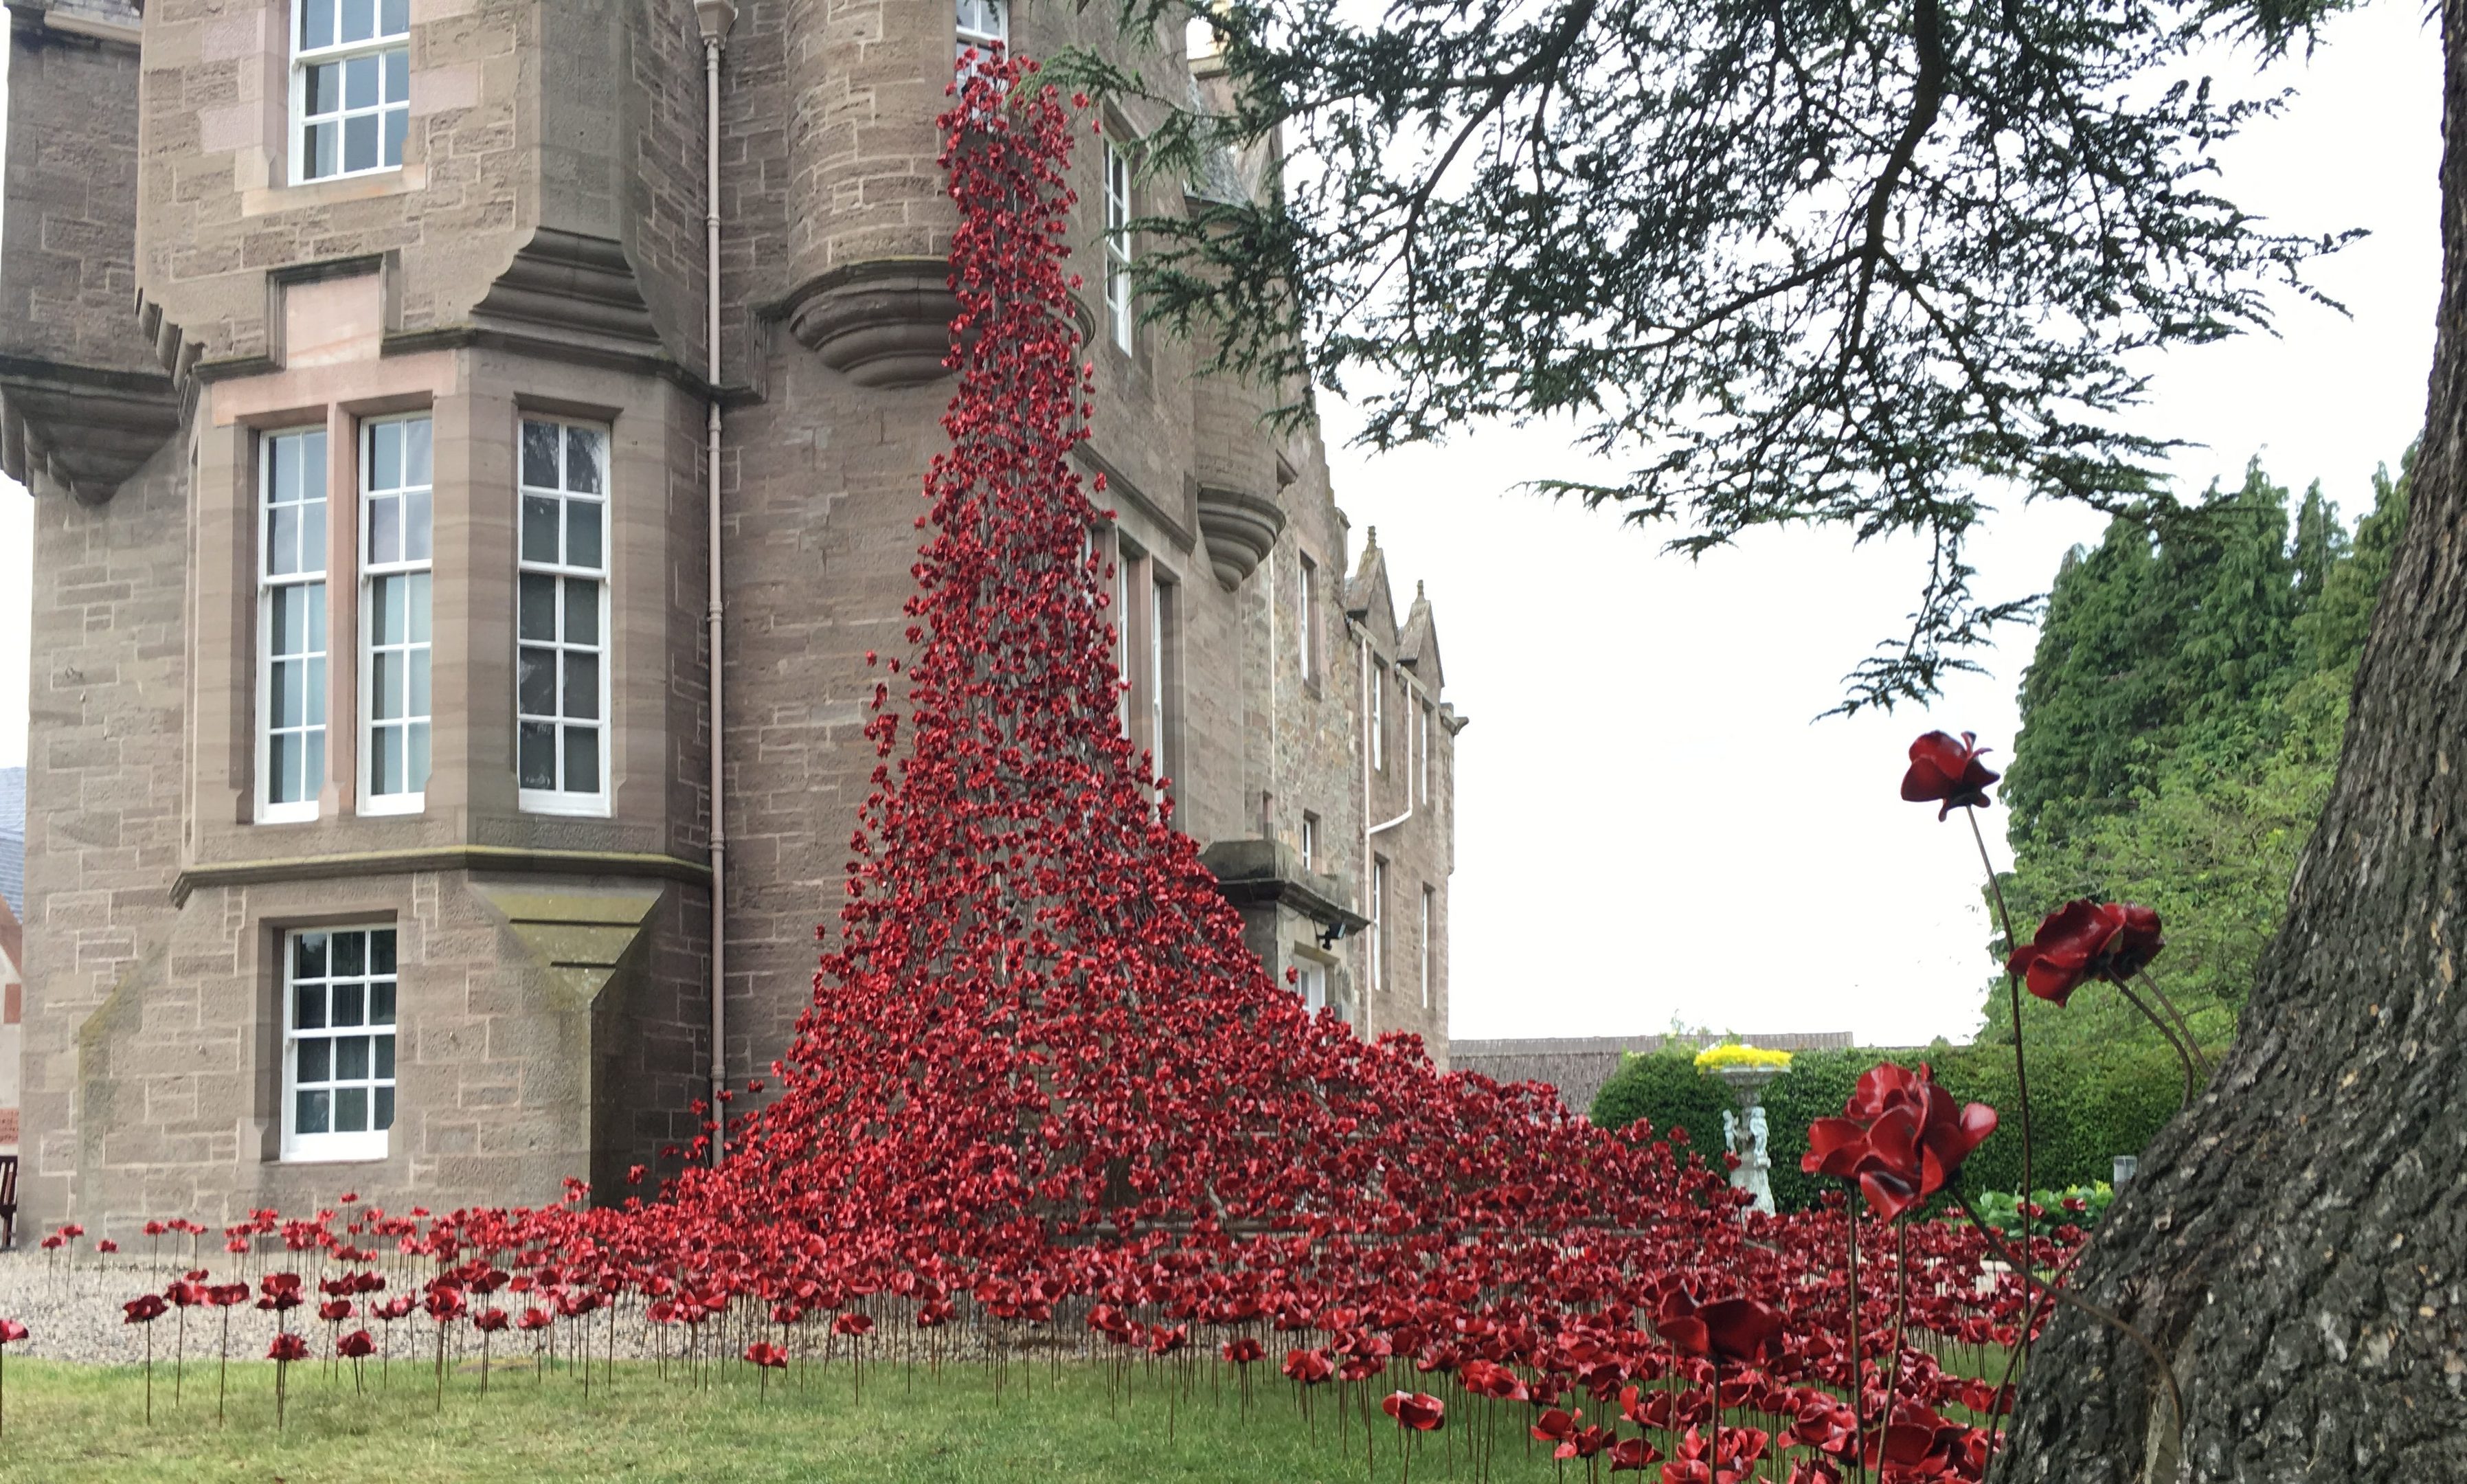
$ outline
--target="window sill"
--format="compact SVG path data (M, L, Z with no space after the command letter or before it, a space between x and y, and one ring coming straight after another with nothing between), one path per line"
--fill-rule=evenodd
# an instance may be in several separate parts
M241 215L246 217L407 194L425 189L429 181L425 161L414 161L396 168L290 184L251 188L241 191Z
M381 817L417 815L424 812L424 792L419 794L378 796L364 795L357 810L361 817Z
M330 1152L285 1150L275 1162L287 1165L382 1164L391 1157L390 1147L378 1147L373 1152L364 1147L340 1149Z
M260 804L256 811L251 823L256 826L310 824L318 821L320 816L317 805L274 805Z
M612 815L611 802L607 795L586 796L566 795L543 790L520 789L518 795L518 808L522 812L569 817L606 818Z

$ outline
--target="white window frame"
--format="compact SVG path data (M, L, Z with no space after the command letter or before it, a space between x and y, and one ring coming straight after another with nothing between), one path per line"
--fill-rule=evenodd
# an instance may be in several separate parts
M433 688L424 708L417 704L417 692L429 686L413 686L408 677L426 662L433 667L433 580L434 520L433 425L429 412L368 420L361 424L358 452L360 593L358 703L359 812L371 815L421 813L433 734ZM379 791L377 732L397 727L405 734L404 746L419 759L419 787L394 792ZM396 578L432 580L407 582L406 625L415 633L428 636L379 644L379 584ZM407 673L404 715L378 719L377 664L380 650L399 653ZM403 482L384 490L376 489L375 447L381 427L405 428ZM392 501L396 508L390 514L401 536L396 559L382 562L376 557L378 500ZM408 430L416 424L426 431L415 438ZM419 540L411 533L424 525Z
M599 817L612 813L613 663L613 432L606 423L524 412L517 422L515 539L515 758L519 809L526 812ZM587 793L564 788L565 730L575 719L564 715L564 656L587 648L569 641L564 618L569 578L598 582L598 790ZM532 641L532 648L547 647L556 657L554 704L558 714L534 716L522 710L522 580L526 575L554 579L556 596L555 633L549 642ZM555 730L555 758L558 787L546 788L522 785L522 729L526 721L550 723ZM523 550L523 530L530 501L538 497L558 501L559 560L540 560ZM570 511L575 504L597 504L600 512L600 562L595 568L565 562L564 538L571 529ZM525 466L526 429L532 424L558 427L558 488L531 485ZM600 489L595 492L568 489L573 430L598 436L600 454Z
M1328 968L1315 960L1302 959L1296 962L1297 975L1296 992L1301 999L1306 1012L1315 1015L1328 1006Z
M1117 715L1119 735L1127 742L1133 738L1132 714L1134 698L1134 642L1131 603L1134 562L1144 559L1135 556L1131 547L1116 530L1113 537L1114 586L1111 605L1117 673Z
M956 0L956 51L962 55L973 49L984 55L1008 49L1009 0Z
M1420 898L1420 956L1419 970L1421 1006L1425 1010L1432 1008L1434 956L1433 946L1433 922L1435 914L1436 890L1427 884L1422 887Z
M393 923L285 931L281 937L282 1098L281 1159L300 1163L382 1160L390 1154L390 1130L398 1112L398 1061L400 1003L398 956L391 972L377 973L375 952L380 933L391 951L397 940ZM308 1090L329 1089L327 1118L331 1124L341 1092L356 1088L368 1096L369 1130L302 1133L299 1127L302 1045L314 1040L327 1045L326 1078L312 1081ZM341 1078L337 1042L357 1038L338 1036L332 1012L336 988L356 989L361 999L358 1026L366 1029L370 1043L364 1076ZM361 974L338 975L335 940L346 935L364 937ZM314 936L326 939L325 976L306 979L299 974L303 940ZM322 1026L299 1025L300 988L313 982L320 992ZM390 1005L385 1021L376 1020L377 986L384 985Z
M330 760L330 698L327 694L330 658L329 525L332 500L328 481L328 428L317 424L266 430L258 439L257 497L253 503L259 580L255 743L256 805L253 818L261 824L315 821ZM304 768L303 798L277 800L274 775L278 659L305 666L301 724L282 729L315 741L316 768ZM286 503L316 510L313 536L306 519L293 525L294 570L278 573L273 495L278 445L296 438L304 446L301 468L304 484L312 476L321 492L314 501L304 499ZM275 654L277 592L301 588L314 645L294 654Z
M1389 864L1385 858L1374 856L1370 899L1370 921L1368 947L1369 993L1385 991L1384 907Z
M1319 818L1314 812L1305 811L1302 816L1301 834L1301 868L1305 872L1316 871L1320 824Z
M1164 782L1171 777L1168 742L1166 689L1168 671L1168 628L1173 612L1175 583L1151 560L1148 567L1148 605L1146 645L1149 744L1152 761L1152 776Z
M287 152L289 180L294 185L399 171L409 118L409 0L287 0L290 56ZM315 115L315 121L331 121L335 129L335 171L310 173L308 79L312 67L342 64L347 79L350 61L376 57L377 103L353 106L340 102L333 111ZM332 42L313 48L305 45L307 21L312 9L322 10L332 22L332 35L340 37L346 12L362 4L368 7L373 34L360 40ZM377 134L377 163L353 170L343 166L344 139L351 118L374 118ZM395 140L396 160L385 161L388 117L400 118L403 131ZM390 21L399 20L401 30L387 30ZM398 65L388 58L399 53Z
M1371 697L1370 744L1373 770L1385 774L1385 716L1384 699L1388 677L1388 667L1385 661L1374 657Z
M1115 347L1126 354L1133 353L1135 345L1131 272L1133 250L1129 226L1132 217L1132 173L1129 154L1108 137L1105 142L1102 162L1104 173L1104 289L1110 335Z
M1431 800L1431 726L1435 708L1426 701L1420 705L1417 722L1420 748L1419 774L1420 801L1426 805Z

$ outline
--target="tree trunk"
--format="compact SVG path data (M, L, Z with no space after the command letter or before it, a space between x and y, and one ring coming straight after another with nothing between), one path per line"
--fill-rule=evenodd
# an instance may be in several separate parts
M2156 1140L2084 1258L2084 1293L2142 1328L2173 1364L2186 1411L2181 1453L2164 1389L2132 1339L2062 1310L2038 1353L2017 1422L2013 1477L2088 1484L2172 1484L2172 1480L2467 1480L2467 990L2456 983L2467 947L2467 0L2444 6L2443 285L2426 430L2409 522L2362 661L2338 779L2295 879L2286 922L2263 961L2238 1040L2205 1098Z

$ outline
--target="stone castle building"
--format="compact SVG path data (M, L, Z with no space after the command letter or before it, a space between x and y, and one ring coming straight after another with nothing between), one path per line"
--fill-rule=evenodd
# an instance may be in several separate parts
M1102 11L1054 0L12 0L0 314L0 463L36 500L22 1039L24 1217L108 1231L151 1215L306 1209L348 1188L393 1206L541 1201L575 1176L608 1189L694 1130L690 1101L757 1073L788 1043L871 770L866 651L899 651L924 470L942 435L948 232L935 126L958 47L1002 39L1030 54L1119 45ZM1313 434L1264 428L1260 392L1196 374L1203 352L1140 321L1124 270L1143 245L1119 224L1244 185L1234 161L1188 184L1139 171L1140 117L1116 117L1075 159L1098 407L1084 468L1108 476L1126 691L1122 723L1153 750L1267 967L1367 1033L1420 1032L1444 1062L1455 734L1429 603L1397 607L1376 541L1352 538Z

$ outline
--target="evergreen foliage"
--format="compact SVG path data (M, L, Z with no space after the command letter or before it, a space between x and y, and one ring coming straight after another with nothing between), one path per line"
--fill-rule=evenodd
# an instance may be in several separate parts
M1649 1118L1656 1134L1667 1134L1672 1128L1685 1128L1694 1148L1717 1158L1723 1136L1722 1111L1736 1107L1725 1084L1695 1067L1693 1046L1672 1041L1655 1052L1627 1055L1620 1069L1597 1092L1589 1116L1596 1128L1621 1130L1641 1118Z
M2075 1046L2032 1057L2033 1174L2040 1188L2089 1184L2110 1178L2115 1155L2137 1154L2178 1109L2183 1084L2177 1062L2162 1046ZM1959 1047L1941 1042L1919 1050L1872 1048L1803 1052L1764 1091L1772 1184L1779 1210L1804 1209L1834 1183L1805 1175L1799 1168L1812 1120L1840 1114L1859 1077L1880 1062L1929 1062L1938 1082L1961 1101L1980 1101L2007 1111L2017 1106L2009 1050L1990 1042ZM1596 1096L1591 1116L1597 1126L1616 1130L1643 1117L1657 1132L1685 1126L1699 1151L1718 1158L1722 1110L1735 1106L1718 1080L1694 1072L1689 1057L1665 1051L1633 1056ZM1973 1194L2020 1188L2022 1168L2019 1129L2008 1113L2006 1123L1969 1157L1958 1183Z
M2158 532L2125 520L2113 521L2099 545L2067 555L2050 596L2048 619L2021 690L2023 724L2003 793L2017 859L2005 886L2021 933L2064 901L2086 896L2140 902L2161 913L2169 947L2154 970L2209 1046L2229 1040L2335 769L2358 654L2406 513L2412 453L2396 479L2377 472L2375 507L2350 537L2317 483L2296 507L2255 462L2239 489L2211 493L2183 520ZM2025 1029L2033 1044L2161 1046L2155 1032L2113 992L2094 987L2065 1009L2031 1001ZM1989 1040L2010 1042L2009 1002L2000 987L1988 995Z
M1964 8L1922 0L1711 0L1711 4L1404 0L1360 6L1297 0L1108 0L1124 34L1155 38L1205 15L1221 83L1194 92L1180 59L1137 73L1082 52L1061 57L1053 75L1131 104L1143 119L1143 170L1179 183L1225 181L1234 161L1256 171L1249 190L1175 192L1190 208L1135 221L1143 312L1196 335L1221 369L1282 390L1299 418L1312 384L1350 392L1374 447L1436 441L1488 419L1569 420L1596 466L1536 486L1666 528L1672 549L1698 555L1757 526L1831 523L1867 538L1908 534L1932 553L1912 622L1849 676L1845 710L1930 695L1997 623L2033 606L1974 592L1964 546L1988 491L2017 486L2119 514L2173 510L2161 469L2173 445L2134 425L2144 353L2269 327L2274 290L2305 294L2307 267L2348 236L2282 231L2219 194L2213 151L2277 103L2185 75L2208 44L2240 34L2273 54L2301 39L2343 0Z

